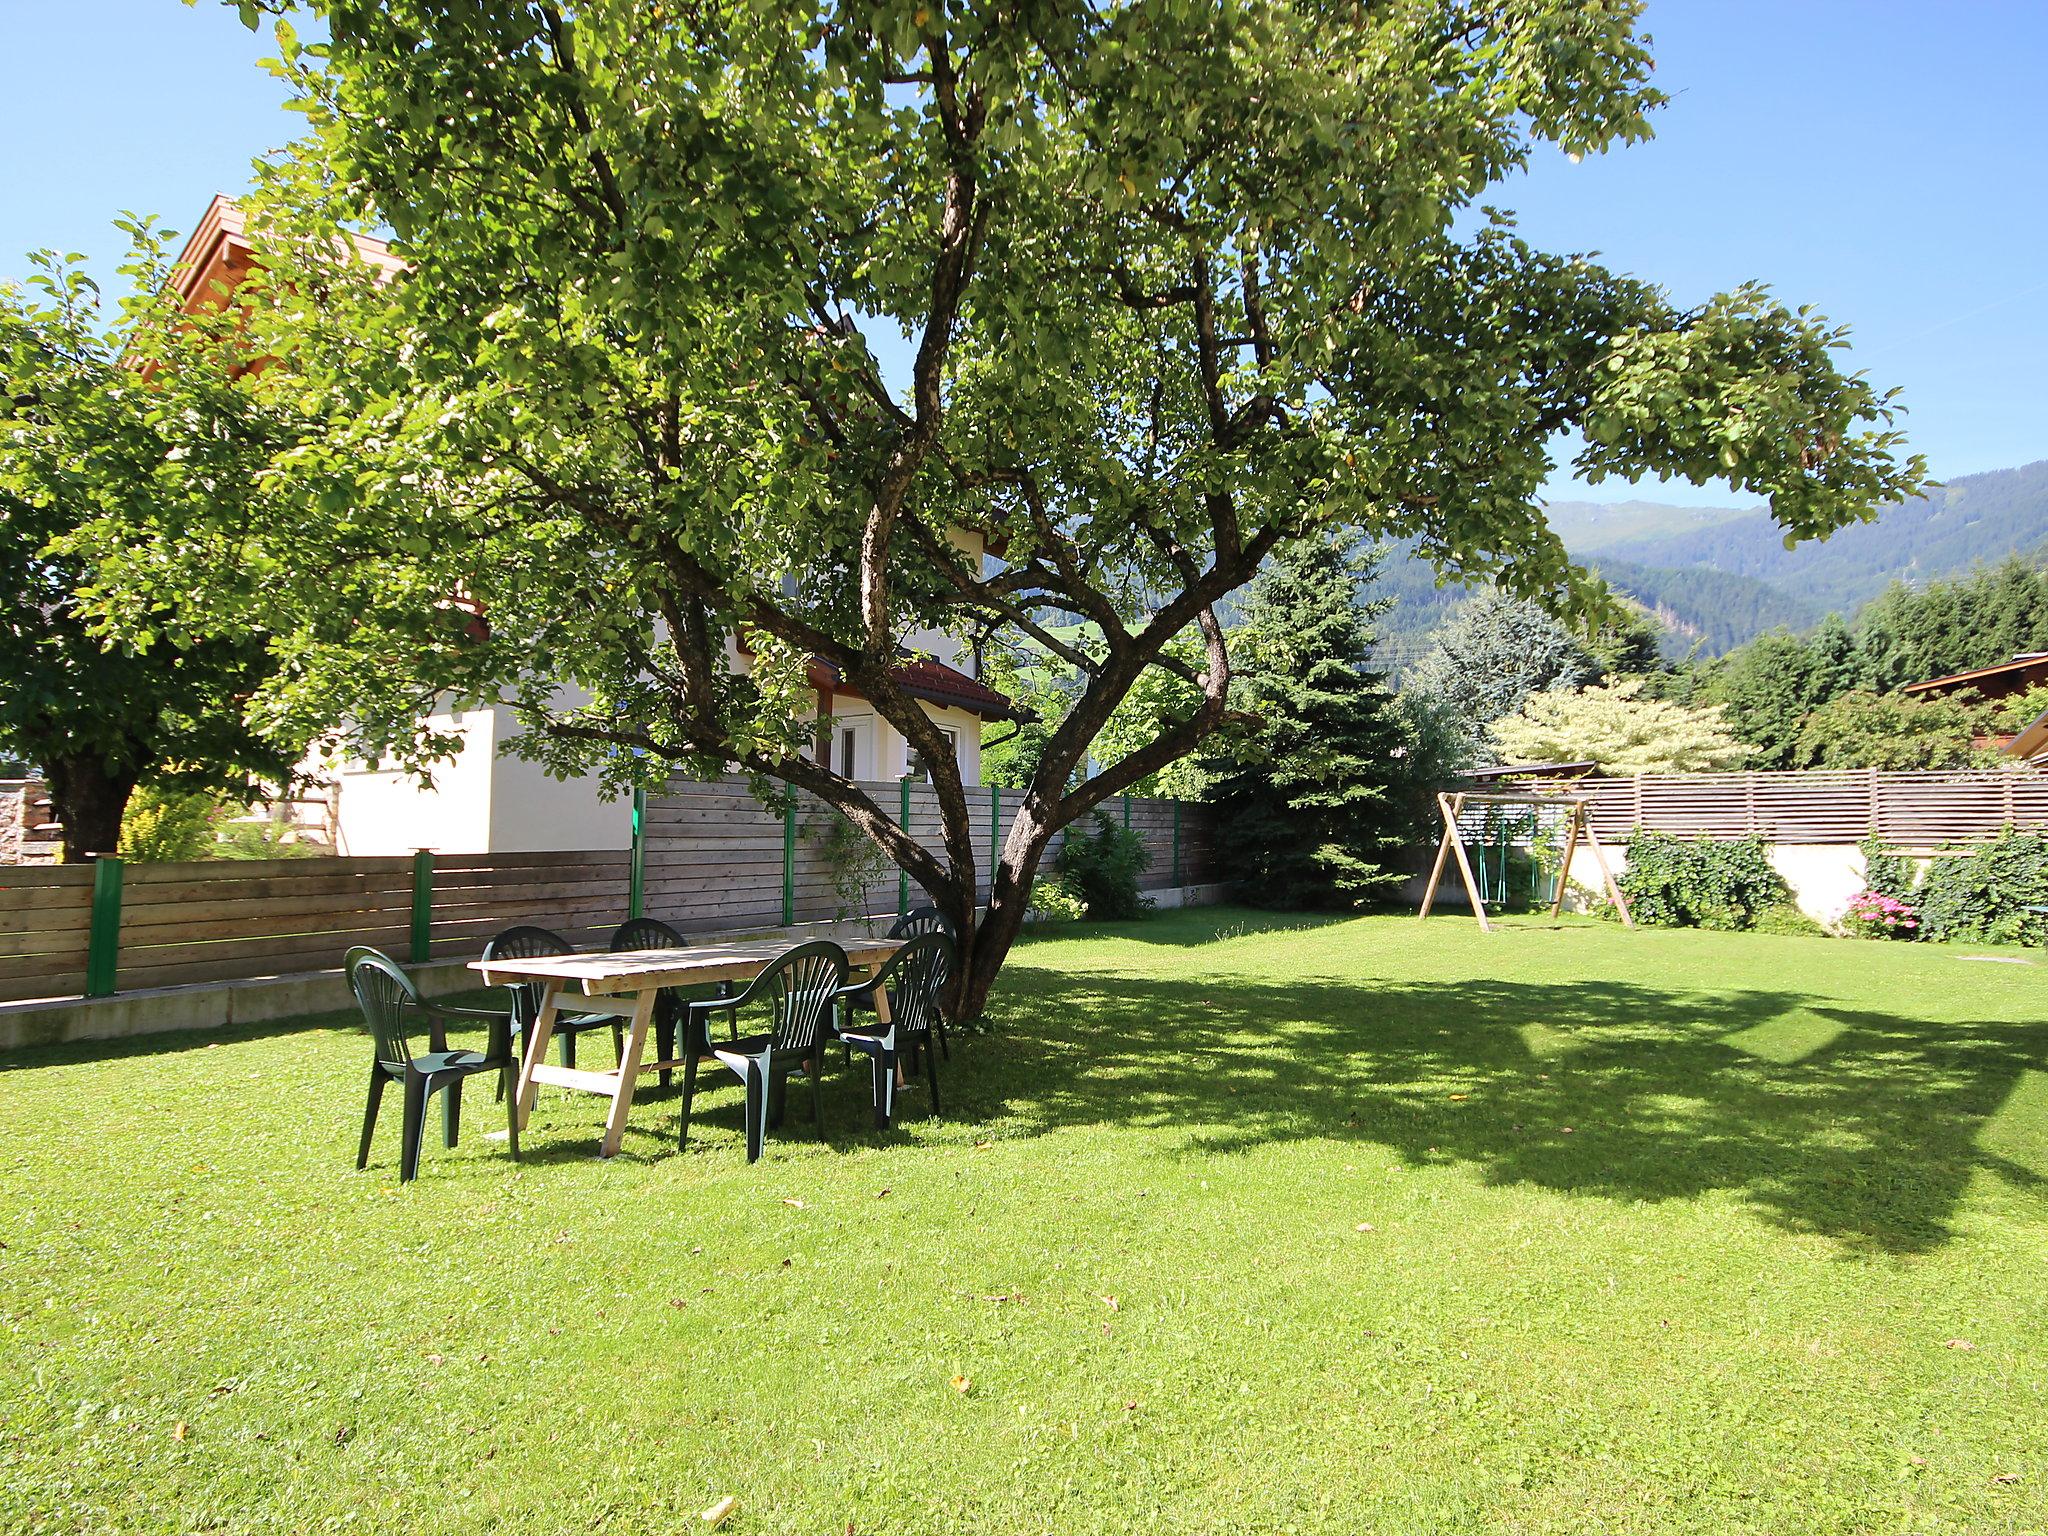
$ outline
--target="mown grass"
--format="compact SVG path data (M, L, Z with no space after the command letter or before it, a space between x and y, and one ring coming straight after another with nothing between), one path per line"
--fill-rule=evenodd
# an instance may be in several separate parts
M1936 948L1522 922L1487 940L1463 920L1281 921L1215 910L1031 941L1017 952L988 1034L955 1043L944 1119L866 1130L861 1068L832 1074L826 1145L809 1141L800 1096L761 1165L743 1163L736 1089L720 1086L686 1155L673 1151L674 1098L643 1097L619 1160L595 1161L599 1100L544 1092L521 1166L507 1160L487 1093L474 1090L459 1151L430 1146L419 1182L397 1188L394 1113L363 1176L351 1168L366 1041L338 1021L238 1038L166 1037L126 1050L51 1050L0 1063L0 1525L34 1531L681 1531L728 1493L736 1532L2037 1531L2048 1521L2048 1048L2042 967Z

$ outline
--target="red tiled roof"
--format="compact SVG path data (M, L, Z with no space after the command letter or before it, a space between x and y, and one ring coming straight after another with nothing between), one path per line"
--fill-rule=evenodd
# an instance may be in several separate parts
M937 704L961 708L985 720L1019 720L1028 717L1009 698L956 668L929 658L908 658L891 670L899 684L910 696ZM836 666L815 658L810 664L810 675L813 686L860 696L858 688L846 684Z

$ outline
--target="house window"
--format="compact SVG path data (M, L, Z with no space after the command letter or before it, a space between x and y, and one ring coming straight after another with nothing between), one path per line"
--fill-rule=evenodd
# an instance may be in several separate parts
M922 753L913 749L912 758L912 771L914 776L925 782L931 782L933 777L929 764ZM955 763L959 763L959 739L957 729L939 726L939 734L944 739L948 751Z
M844 725L838 732L837 751L837 770L842 777L849 779L857 779L860 759L858 728Z

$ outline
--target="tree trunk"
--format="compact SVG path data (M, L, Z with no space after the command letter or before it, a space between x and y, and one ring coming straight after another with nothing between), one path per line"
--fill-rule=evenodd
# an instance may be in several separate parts
M954 1017L972 1019L983 1013L996 979L1021 930L1029 905L1029 893L1045 850L1056 830L1033 797L1029 797L1013 822L1005 848L991 872L991 895L987 910L963 953L961 979L954 998Z
M89 754L75 757L55 757L43 763L53 805L62 826L63 861L69 864L82 863L95 854L112 855L118 851L123 816L138 779L132 771L111 771L101 756Z

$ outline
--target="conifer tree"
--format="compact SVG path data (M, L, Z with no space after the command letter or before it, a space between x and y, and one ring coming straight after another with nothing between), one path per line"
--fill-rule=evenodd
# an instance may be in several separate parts
M1282 908L1350 906L1381 892L1400 877L1392 864L1410 829L1403 770L1411 742L1383 678L1369 667L1374 621L1387 605L1360 600L1377 560L1355 554L1333 537L1282 547L1252 586L1239 638L1248 706L1263 718L1243 762L1215 765L1214 802L1220 867L1242 882L1241 896L1254 904Z

